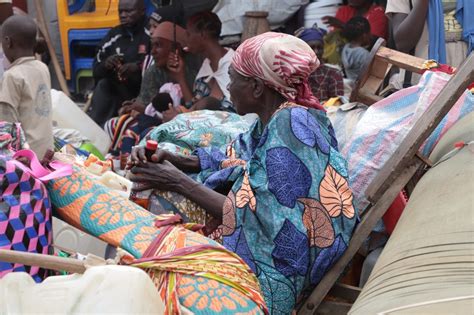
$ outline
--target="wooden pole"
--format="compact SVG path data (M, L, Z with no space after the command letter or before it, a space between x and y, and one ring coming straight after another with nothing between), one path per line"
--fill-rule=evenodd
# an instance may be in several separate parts
M34 0L34 4L36 9L38 22L38 27L40 31L43 35L45 39L54 69L60 85L62 91L69 97L71 96L68 88L67 83L61 69L55 50L53 46L45 20L44 11L40 0Z
M48 255L29 253L11 250L0 249L0 261L11 263L17 263L29 266L37 266L46 269L60 271L65 271L69 273L77 273L82 274L86 271L86 267L83 261L80 261L76 259L59 257Z

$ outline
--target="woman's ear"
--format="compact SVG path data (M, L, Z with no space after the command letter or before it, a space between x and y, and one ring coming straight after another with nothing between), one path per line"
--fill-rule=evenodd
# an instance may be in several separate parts
M251 87L252 85L253 94L252 92L253 97L257 99L261 98L264 92L265 88L265 86L262 80L258 78L254 78Z

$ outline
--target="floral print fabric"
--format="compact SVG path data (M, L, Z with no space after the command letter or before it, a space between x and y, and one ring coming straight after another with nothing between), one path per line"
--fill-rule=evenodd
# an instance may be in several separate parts
M248 132L240 135L224 151L217 148L200 148L195 152L200 158L202 171L197 178L213 189L218 189L232 183L232 188L227 197L223 211L223 222L216 235L220 236L225 247L239 255L256 274L271 314L290 314L302 292L317 284L347 248L356 220L357 214L352 202L352 193L348 185L346 163L337 150L337 145L331 125L324 112L288 103L277 111L264 128L259 119Z
M201 110L192 112L181 114L171 121L155 128L141 141L143 146L148 139L156 140L159 144L159 148L167 150L171 152L185 155L189 155L197 148L201 147L224 146L240 134L249 130L252 124L237 114L221 111Z

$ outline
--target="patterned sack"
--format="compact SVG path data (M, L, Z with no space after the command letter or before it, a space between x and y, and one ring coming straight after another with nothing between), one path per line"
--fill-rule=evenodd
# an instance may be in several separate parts
M143 144L149 139L157 141L160 148L165 149L171 152L187 155L191 154L195 149L200 147L221 146L225 146L238 135L249 130L254 121L230 112L218 111L202 110L179 115L170 122L161 125L152 130L141 143Z
M50 181L48 185L51 201L60 217L66 222L114 246L121 247L137 259L132 265L145 269L152 278L166 304L165 314L179 314L185 309L194 314L263 314L267 311L257 279L248 266L235 254L226 250L219 244L194 231L199 227L194 224L182 224L178 216L172 215L156 216L103 185L81 168L75 167L72 176Z
M0 155L11 156L15 150L16 151L28 148L26 143L26 139L23 131L19 123L13 123L2 121L0 121Z
M0 156L0 249L23 251L33 253L50 254L51 235L51 205L46 188L42 182L68 174L68 168L70 174L70 167L56 164L57 171L52 172L42 167L33 151L23 150L18 152L10 159ZM30 266L0 262L0 278L10 272L27 271L36 282L40 282L46 275L45 270ZM16 159L21 157L29 159L31 168L27 167Z
M418 85L401 90L370 106L356 126L352 137L344 147L340 147L341 152L347 160L349 168L350 183L353 191L357 208L363 210L369 204L364 195L368 186L383 166L396 150L419 118L433 102L436 97L450 79L450 75L438 72L426 72L422 77ZM453 107L422 146L420 150L424 156L428 155L442 136L455 122L474 110L474 95L466 90Z

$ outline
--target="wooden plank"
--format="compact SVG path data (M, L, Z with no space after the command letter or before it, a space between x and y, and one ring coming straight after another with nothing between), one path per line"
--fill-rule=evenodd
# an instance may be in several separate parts
M466 89L474 80L474 53L471 53L458 70L452 77L433 102L418 120L399 147L384 166L376 178L370 184L366 192L366 197L373 202L378 200L384 191L388 189L393 181L406 166L415 155L422 144L435 129Z
M385 40L381 38L379 38L372 49L370 53L369 59L368 59L366 64L365 64L360 76L359 77L356 81L353 89L350 96L350 102L352 102L359 101L358 97L359 95L359 91L365 84L365 83L370 75L372 66L375 61L375 59L377 52L381 47L385 45Z
M413 56L394 50L384 47L380 47L377 53L377 59L383 60L394 65L412 72L418 73L422 73L426 70L423 68L423 63L427 60Z
M318 306L332 287L349 262L350 262L377 223L382 217L393 201L417 170L423 163L418 159L412 159L411 163L396 177L389 188L385 192L380 199L372 208L368 209L369 213L363 217L361 222L357 227L347 249L343 255L330 270L329 270L298 312L299 315L307 315L314 314Z
M369 106L383 99L381 96L371 93L364 88L360 90L359 93L357 101Z
M46 269L60 271L66 271L70 273L84 273L86 269L85 263L76 259L58 257L50 255L37 254L17 251L0 249L0 261L11 263L17 263L26 265L31 266L37 266Z
M336 283L331 289L329 292L330 296L333 296L337 298L341 298L351 303L354 303L358 297L362 289L358 287L353 286L340 283Z
M38 22L37 24L40 31L45 39L54 69L60 85L62 91L69 97L71 96L68 88L66 80L62 71L54 48L52 43L45 19L44 11L40 0L34 0L35 10L36 8Z
M353 304L335 301L323 301L318 309L316 313L318 315L346 315L349 311Z

